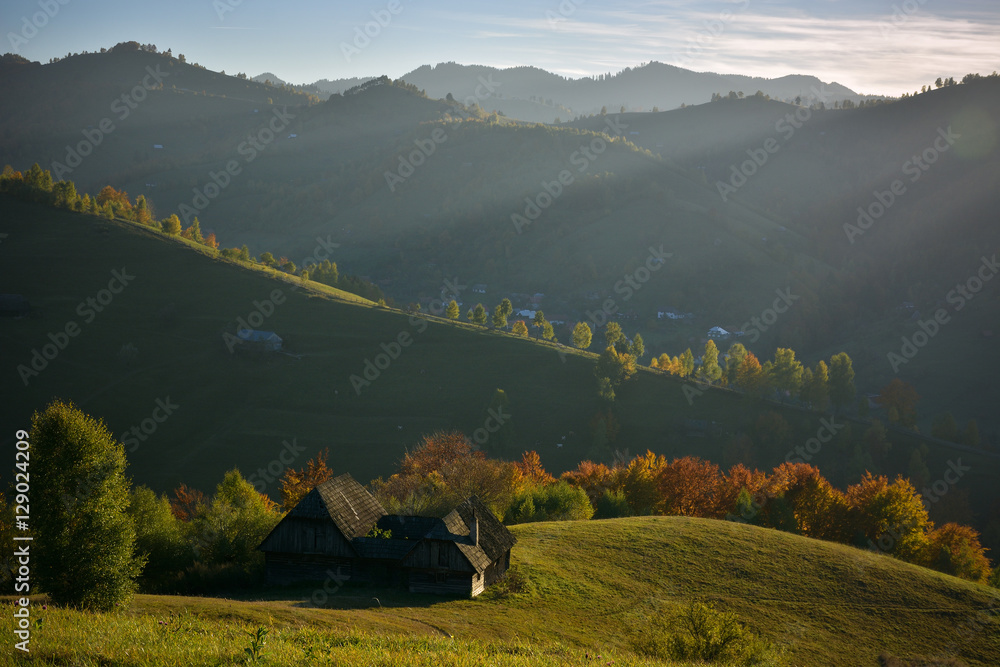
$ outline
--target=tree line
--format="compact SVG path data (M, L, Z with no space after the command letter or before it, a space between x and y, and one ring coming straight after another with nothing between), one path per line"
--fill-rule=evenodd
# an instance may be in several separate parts
M113 220L117 219L138 224L172 237L179 237L216 251L216 255L232 261L264 266L309 280L325 284L376 302L385 303L385 297L381 289L357 276L340 275L335 263L325 260L299 268L286 257L275 258L271 252L263 252L259 258L252 255L245 244L240 248L220 248L214 232L203 235L200 221L196 215L190 226L184 228L178 215L173 214L157 221L151 205L142 194L132 201L126 192L117 190L110 185L106 186L93 198L88 193L79 194L73 181L65 180L54 182L50 172L35 164L23 174L7 164L0 175L0 192L9 194L23 200L39 203Z

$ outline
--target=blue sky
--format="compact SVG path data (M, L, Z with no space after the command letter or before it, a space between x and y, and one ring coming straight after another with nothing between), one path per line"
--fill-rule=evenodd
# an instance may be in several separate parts
M414 0L306 1L282 3L266 0L86 0L4 0L0 12L4 52L11 51L40 62L72 52L91 51L129 39L154 44L214 70L255 75L268 70L293 83L384 74L397 77L421 65L448 61L499 66L531 65L573 77L608 72L654 60L697 70L771 77L800 73L836 81L864 93L899 94L932 82L938 75L960 77L970 71L987 73L1000 69L1000 2L996 0L737 0L710 2L687 0L552 0L499 2ZM23 26L37 14L45 25L33 35ZM374 36L355 45L356 32L367 25ZM384 27L374 23L373 12L383 18ZM38 13L48 4L51 18Z

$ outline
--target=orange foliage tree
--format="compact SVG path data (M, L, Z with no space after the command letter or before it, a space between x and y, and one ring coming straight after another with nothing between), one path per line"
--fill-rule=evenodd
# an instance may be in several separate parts
M722 481L718 465L697 458L688 456L673 461L659 468L656 481L659 497L658 504L666 514L712 518L723 518L728 508L720 507L718 489Z
M170 499L170 503L171 509L175 517L182 521L188 522L196 515L200 507L204 505L207 501L205 494L201 491L196 489L192 489L183 483L174 490L174 497Z
M921 564L926 551L927 533L932 527L925 506L910 481L900 476L891 484L885 476L874 476L867 472L860 483L848 487L846 494L848 510L848 527L854 536L853 541L869 547L873 547L907 561Z
M288 512L315 487L327 481L333 477L333 472L329 468L327 464L330 449L326 448L312 459L310 459L302 469L298 470L288 467L280 481L280 489L283 509Z
M555 478L547 472L545 470L536 451L524 451L521 461L514 463L520 474L522 485L527 486L542 486L555 482Z

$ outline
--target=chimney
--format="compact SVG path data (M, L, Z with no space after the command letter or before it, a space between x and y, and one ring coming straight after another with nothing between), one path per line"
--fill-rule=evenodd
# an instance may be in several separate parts
M476 546L478 546L479 539L478 522L474 512L473 514L472 521L470 527L470 538L473 544Z

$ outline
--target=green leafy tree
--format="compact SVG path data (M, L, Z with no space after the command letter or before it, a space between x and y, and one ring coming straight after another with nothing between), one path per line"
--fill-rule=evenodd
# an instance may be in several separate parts
M779 392L783 399L786 391L793 395L798 393L801 387L803 374L803 366L795 357L795 351L789 348L777 348L774 361L770 369L770 379L772 384Z
M695 360L692 352L689 347L679 358L681 367L681 377L689 377L694 373Z
M846 353L842 352L833 356L829 368L829 396L833 405L839 409L853 402L856 394L854 379L855 375L851 358Z
M52 189L54 202L54 206L71 209L75 208L78 198L74 182L64 180L54 184Z
M575 348L582 349L586 349L590 347L592 340L592 332L589 326L586 322L578 322L574 328L572 336L572 341Z
M487 322L487 314L483 304L479 303L475 307L473 313L472 319L473 323L478 325L485 326Z
M953 442L957 442L958 436L958 427L954 416L949 412L945 412L935 418L932 424L931 431L932 436L941 439Z
M814 409L825 410L829 402L829 372L826 363L820 360L814 370L805 369L803 376L800 393L800 398L807 403Z
M624 341L626 337L622 330L620 325L616 322L609 322L606 326L604 333L606 344L617 349L619 344Z
M727 384L732 386L737 384L737 375L743 360L747 353L745 346L740 343L734 343L727 352L725 363L725 376Z
M640 334L637 333L628 347L628 353L632 355L637 360L645 355L645 348L643 339Z
M150 488L139 486L131 492L128 513L134 522L136 529L136 552L147 559L141 580L144 590L154 591L167 585L193 561L193 554L186 536L183 524L172 511L169 500L166 495L158 497Z
M546 321L542 327L542 337L546 340L552 341L555 340L555 334L554 329L552 324Z
M545 316L542 310L537 310L533 318L533 326L541 328L546 322Z
M723 376L723 371L718 362L718 349L714 341L710 339L706 342L701 365L698 371L698 377L702 380L709 383L713 383L719 380Z
M133 521L127 513L130 483L124 472L127 464L123 445L115 440L103 422L91 418L71 404L56 400L40 413L33 414L30 436L33 474L32 503L37 555L33 563L40 587L47 592L54 603L108 612L131 599L144 561L135 554L136 531Z
M501 303L496 306L493 316L492 321L494 328L503 329L507 327L508 323L508 318L513 311L512 304L508 298L504 298Z
M446 317L455 320L459 319L460 314L460 310L457 301L453 299L449 303L446 309Z

